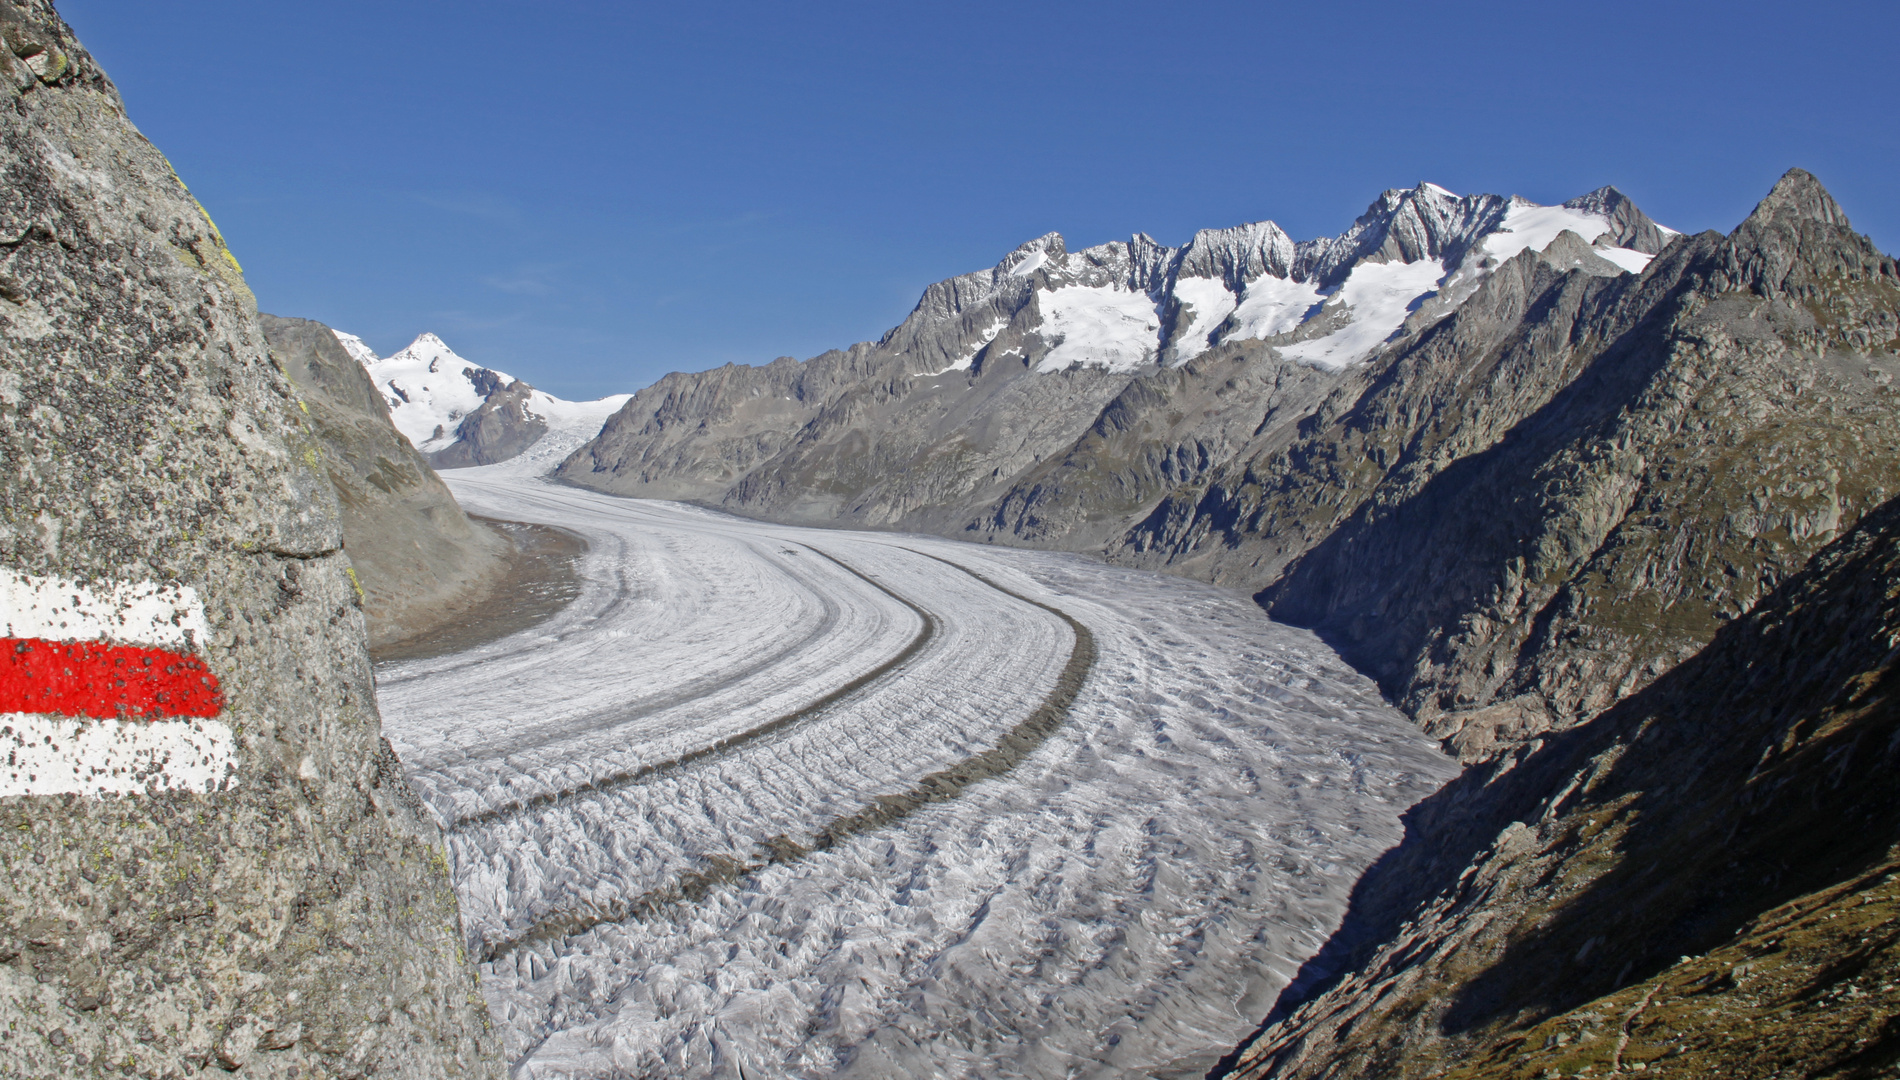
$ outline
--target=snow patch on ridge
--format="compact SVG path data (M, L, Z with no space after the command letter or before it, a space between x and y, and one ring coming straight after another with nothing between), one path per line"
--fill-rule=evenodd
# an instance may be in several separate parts
M1114 286L1075 286L1057 289L1041 294L1042 334L1059 342L1040 362L1036 371L1044 373L1059 371L1078 364L1097 365L1114 372L1130 372L1153 360L1158 347L1159 322L1153 302L1147 295Z
M1204 278L1180 278L1175 282L1174 297L1191 308L1192 320L1185 328L1178 329L1174 339L1174 361L1177 365L1188 361L1210 348L1212 335L1235 310L1238 300L1220 279Z
M1624 270L1628 272L1640 274L1655 256L1625 248L1601 246L1595 249L1596 254Z
M1046 263L1048 258L1046 250L1037 249L1031 252L1015 265L1009 268L1007 273L1021 277L1027 277Z
M1279 348L1282 357L1334 370L1367 358L1399 329L1415 305L1433 293L1446 270L1439 260L1421 260L1411 263L1364 263L1354 268L1344 284L1328 300L1328 305L1342 301L1350 311L1351 321L1342 328L1324 336Z
M1609 230L1609 224L1603 217L1565 206L1540 206L1514 197L1499 230L1486 237L1483 243L1485 253L1503 262L1526 250L1542 251L1563 231L1573 231L1587 243L1592 243Z
M1266 338L1289 332L1299 326L1312 308L1324 299L1316 283L1296 281L1263 275L1249 283L1233 315L1235 328L1228 337L1238 340Z
M919 377L926 378L942 375L952 371L970 369L977 354L998 336L1008 324L1007 320L999 319L979 333L977 344L958 360L940 370L923 373Z
M381 359L359 336L332 329L333 334L352 358L367 368Z

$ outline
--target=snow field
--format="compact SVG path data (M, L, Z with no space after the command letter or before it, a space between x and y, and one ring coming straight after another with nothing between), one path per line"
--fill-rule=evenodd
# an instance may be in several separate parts
M589 538L581 599L541 628L459 656L379 671L386 727L425 798L446 821L513 804L450 833L454 874L472 940L523 939L483 963L484 988L517 1076L1138 1076L1182 1061L1202 1069L1255 1025L1281 987L1335 926L1357 873L1400 837L1397 814L1452 774L1450 762L1309 634L1272 624L1245 598L1193 582L1099 565L1077 557L973 547L930 538L765 526L673 504L633 501L463 470L448 477L466 507L564 526ZM1065 722L1012 770L829 848L770 862L759 846L780 836L807 848L814 829L985 749L1045 700L1077 640L1064 620L926 556L943 558L1087 624L1099 655ZM705 747L833 693L870 672L863 685L780 730L633 780L521 807L524 793L562 790ZM673 886L672 901L558 937L521 933L562 912L637 910L626 902ZM682 878L744 864L701 888L678 891Z
M1439 260L1421 260L1410 263L1362 263L1356 266L1333 296L1345 304L1352 315L1349 324L1329 334L1279 348L1281 356L1335 370L1367 358L1398 331L1415 306L1433 294L1446 269Z
M1059 371L1078 364L1096 365L1115 372L1132 371L1153 360L1158 347L1159 322L1154 301L1146 294L1112 286L1097 287L1073 285L1040 293L1041 331L1045 338L1060 340L1039 363L1036 371L1044 373Z
M1176 299L1190 306L1192 318L1186 327L1178 327L1174 336L1175 364L1183 364L1209 349L1211 336L1234 311L1238 302L1222 280L1207 278L1184 278L1177 279L1173 292ZM1263 280L1276 281L1280 279L1263 276Z

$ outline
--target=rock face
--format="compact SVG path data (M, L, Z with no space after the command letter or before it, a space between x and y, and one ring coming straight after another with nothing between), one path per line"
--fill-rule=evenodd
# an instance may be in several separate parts
M1302 975L1308 997L1291 991L1262 1036L1242 1054L1237 1077L1524 1077L1650 1071L1679 1076L1887 1076L1900 1055L1900 1008L1889 989L1900 971L1894 928L1900 915L1900 810L1893 779L1900 738L1900 500L1889 500L1727 627L1701 652L1594 720L1474 769L1409 814L1406 840L1360 882L1346 925Z
M1121 548L1146 560L1253 589L1275 618L1316 628L1468 760L1590 717L1687 657L1867 511L1900 490L1892 379L1900 373L1900 287L1894 263L1856 233L1810 175L1793 171L1730 237L1708 234L1675 242L1640 276L1599 277L1520 256L1495 272L1459 310L1407 347L1352 372L1288 442L1237 457L1196 486L1169 496Z
M1899 371L1893 262L1860 237L1813 177L1795 170L1732 236L1674 237L1609 188L1556 208L1430 189L1388 193L1342 237L1295 245L1270 223L1202 234L1181 250L1134 241L1069 255L1054 236L1023 246L992 271L933 285L909 320L877 343L798 362L670 376L639 394L559 471L570 482L626 494L693 499L780 521L843 521L1082 551L1252 590L1278 619L1317 628L1434 733L1472 760L1589 718L1688 656L1900 484L1891 382ZM1052 330L1073 291L1153 298L1154 328L1133 319L1091 332L1094 351L1051 362L1086 334ZM1347 339L1391 312L1354 284L1363 276L1401 290L1419 265L1434 276L1358 354ZM1218 318L1204 341L1182 330L1195 295ZM1316 289L1311 307L1269 303Z
M547 434L549 428L545 418L531 411L535 389L520 379L490 392L477 409L463 418L455 430L453 440L444 448L431 454L432 463L442 469L496 464L519 456Z
M403 640L455 616L483 599L504 569L509 543L493 530L470 521L422 455L393 426L386 403L363 367L343 347L332 330L319 322L261 314L259 318L271 351L299 391L300 406L322 448L323 465L340 502L344 545L363 593L372 649Z
M269 354L235 258L160 154L129 124L112 85L43 0L0 0L6 106L0 119L0 486L0 553L8 644L0 830L0 1054L10 1075L310 1075L499 1076L484 1010L462 947L440 841L380 738L358 596L346 573L336 501L320 465L321 449ZM49 654L117 671L91 684L40 682L32 662ZM127 683L189 675L189 691L129 703ZM156 658L158 674L122 663Z

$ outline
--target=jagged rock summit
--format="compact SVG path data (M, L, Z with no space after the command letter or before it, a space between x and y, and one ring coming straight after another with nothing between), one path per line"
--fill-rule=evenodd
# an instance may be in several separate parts
M929 287L910 318L878 343L887 351L916 358L910 374L968 369L988 359L1035 356L1034 367L1045 374L1080 364L1127 371L1152 363L1175 367L1224 342L1273 340L1283 356L1331 368L1363 360L1423 308L1427 319L1456 305L1488 270L1525 248L1540 250L1567 228L1623 269L1640 270L1670 236L1611 186L1554 207L1488 195L1458 196L1433 184L1412 189L1387 191L1341 236L1296 243L1273 221L1199 232L1181 248L1166 248L1144 234L1071 253L1055 232L1022 245L987 272L964 275Z

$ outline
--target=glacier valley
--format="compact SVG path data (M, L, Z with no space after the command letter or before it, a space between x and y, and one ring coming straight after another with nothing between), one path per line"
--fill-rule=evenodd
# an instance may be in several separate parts
M1359 873L1401 837L1400 814L1455 773L1453 762L1312 634L1272 623L1245 596L1179 578L1104 565L1079 556L1000 549L921 536L768 525L677 503L626 499L552 484L517 462L445 473L460 503L481 514L550 524L586 538L580 598L537 628L451 656L384 665L378 691L389 738L446 835L469 945L516 1077L694 1076L1196 1077L1254 1027L1284 985L1336 927Z

